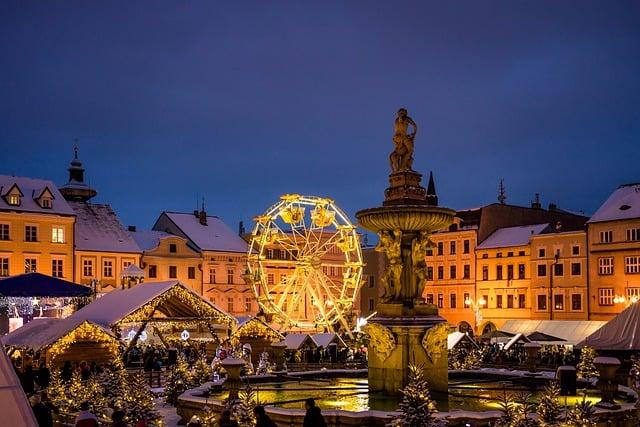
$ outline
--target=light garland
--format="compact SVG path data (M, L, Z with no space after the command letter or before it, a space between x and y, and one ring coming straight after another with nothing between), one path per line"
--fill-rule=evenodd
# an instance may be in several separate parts
M275 342L283 340L284 336L258 319L252 318L238 328L231 337L236 338L254 338L263 337L269 339L270 341Z
M108 351L115 359L120 351L120 349L118 341L98 326L86 321L85 321L71 331L61 337L48 347L46 348L47 360L48 365L51 365L56 358L65 352L75 343L82 341L90 341L106 345Z

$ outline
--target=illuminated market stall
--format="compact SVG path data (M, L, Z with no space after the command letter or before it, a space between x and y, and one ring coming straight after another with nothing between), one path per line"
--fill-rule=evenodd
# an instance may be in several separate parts
M252 350L251 361L257 366L260 355L266 350L272 358L271 345L277 342L284 340L284 336L270 326L260 318L251 316L238 317L238 326L230 338L231 343L235 345L240 344L249 344Z

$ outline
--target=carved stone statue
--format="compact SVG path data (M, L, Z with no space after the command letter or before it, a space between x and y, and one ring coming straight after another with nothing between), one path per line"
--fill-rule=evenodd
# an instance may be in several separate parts
M381 279L384 289L381 297L382 301L387 302L394 300L398 300L400 296L401 286L401 276L403 267L402 262L401 248L402 234L402 230L395 230L392 232L382 230L379 234L379 241L374 250L385 253L387 258L388 264L386 269Z
M392 353L396 346L396 339L390 329L378 323L368 323L363 329L365 333L369 335L369 345L378 355L382 361L385 361Z
M440 357L447 352L448 327L445 323L441 323L427 330L424 335L421 343L426 353L427 357L432 364L437 362Z
M412 170L414 143L414 139L417 132L417 125L407 114L407 110L402 108L398 111L394 126L394 133L393 140L395 147L394 151L391 153L390 158L392 173L403 171ZM413 133L408 133L409 125L413 126Z
M415 284L416 288L411 290L411 294L413 298L423 302L422 296L427 276L427 268L425 259L427 251L427 249L433 245L430 239L430 233L426 231L421 231L418 237L414 238L412 241L412 266L415 277Z

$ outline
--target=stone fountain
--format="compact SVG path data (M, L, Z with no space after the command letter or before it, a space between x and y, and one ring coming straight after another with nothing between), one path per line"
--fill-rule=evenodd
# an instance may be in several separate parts
M355 214L362 227L378 234L379 240L376 250L386 254L387 267L380 282L384 289L377 310L377 315L371 319L365 329L370 336L368 382L370 391L384 391L391 394L398 394L400 389L407 383L409 364L413 363L423 366L431 389L446 392L448 388L447 365L447 328L445 320L439 316L437 307L432 304L426 304L422 296L427 269L425 259L427 248L434 246L430 239L431 232L450 226L456 211L437 206L437 198L431 178L429 184L429 193L421 184L422 175L412 169L414 143L417 127L405 109L400 109L395 120L395 130L393 138L395 149L390 155L391 173L382 206L359 211ZM409 127L413 128L409 134Z

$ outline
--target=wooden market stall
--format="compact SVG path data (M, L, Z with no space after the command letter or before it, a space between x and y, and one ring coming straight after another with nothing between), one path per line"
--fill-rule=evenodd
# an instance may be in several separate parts
M49 367L62 365L65 361L78 362L95 362L100 365L112 362L120 354L120 344L112 332L105 328L89 321L68 318L64 319L56 318L38 318L19 328L2 338L2 342L12 356L20 354L24 362L27 354L39 356L33 363L45 362Z
M230 341L234 344L250 344L252 351L251 356L251 360L254 366L258 366L258 362L261 354L266 350L272 360L275 356L271 346L275 343L284 340L284 336L258 317L248 316L237 317L238 326L231 336Z

